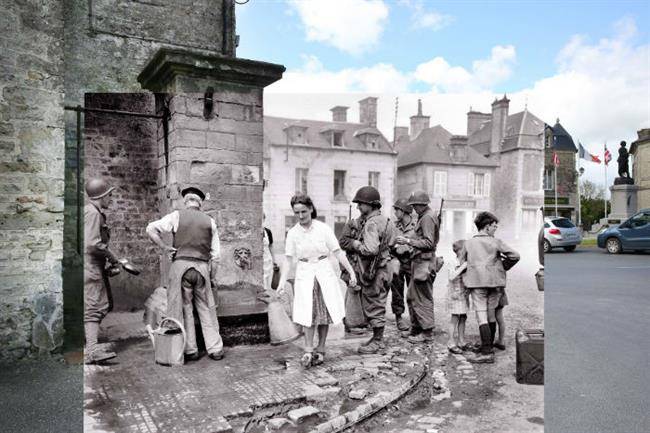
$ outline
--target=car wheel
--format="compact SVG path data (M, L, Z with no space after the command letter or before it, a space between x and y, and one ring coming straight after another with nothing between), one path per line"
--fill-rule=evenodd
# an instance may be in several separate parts
M565 251L570 252L574 251L576 248L576 246L574 245L572 246L567 246L563 247Z
M613 238L608 238L606 241L606 247L607 251L611 254L616 254L620 253L622 249L621 243L617 238L611 237Z
M543 245L543 249L544 253L549 253L551 250L551 245L549 241L545 239L544 240Z

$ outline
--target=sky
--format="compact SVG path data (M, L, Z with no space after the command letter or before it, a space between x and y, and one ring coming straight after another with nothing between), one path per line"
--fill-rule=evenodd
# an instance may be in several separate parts
M440 124L454 134L466 134L466 113L471 109L489 113L493 99L508 94L511 114L527 109L551 125L559 119L564 128L591 153L602 157L605 142L615 158L621 139L630 143L637 138L637 130L650 127L650 35L646 24L650 21L650 1L505 1L343 0L251 0L236 7L237 33L241 36L236 56L285 65L286 71L281 80L265 89L265 115L326 120L331 118L330 108L336 105L349 106L348 121L358 120L358 100L368 96L378 96L378 128L391 140L393 124L408 126L410 116L416 114L418 99L422 99L424 114L431 116L431 126ZM582 160L585 173L582 178L604 185L606 167ZM615 161L608 166L608 185L618 175Z

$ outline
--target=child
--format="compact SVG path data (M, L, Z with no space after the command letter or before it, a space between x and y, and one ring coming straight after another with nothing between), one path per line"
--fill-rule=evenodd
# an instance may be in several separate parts
M495 316L497 324L498 330L498 337L493 344L493 348L494 347L500 350L505 350L505 345L504 343L506 328L505 322L503 314L503 308L509 304L506 292L505 293L505 286L501 291L501 297L498 305L495 310Z
M448 349L451 353L460 354L468 347L465 341L465 326L468 309L468 293L463 283L461 274L465 271L468 264L460 259L461 253L463 249L465 240L458 240L451 246L457 257L457 262L455 268L449 270L448 297L447 296L448 308L451 315Z
M479 326L481 341L480 353L469 359L470 362L479 363L494 363L493 345L497 327L495 311L501 299L506 282L506 270L512 267L520 258L519 254L494 235L498 227L498 218L489 212L480 212L474 221L479 233L472 238L466 241L461 257L467 261L467 269L463 277L464 284L469 289Z

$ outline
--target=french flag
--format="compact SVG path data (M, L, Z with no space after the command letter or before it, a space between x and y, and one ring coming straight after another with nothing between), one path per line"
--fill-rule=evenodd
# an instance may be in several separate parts
M580 142L578 142L579 146L579 158L599 164L601 163L601 160L596 156L591 154L584 149Z

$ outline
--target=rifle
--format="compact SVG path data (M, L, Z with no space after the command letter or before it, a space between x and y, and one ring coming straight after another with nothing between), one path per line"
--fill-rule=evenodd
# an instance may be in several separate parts
M444 198L441 198L440 208L438 216L438 224L436 228L436 239L439 240L440 230L442 223L442 213L444 201Z
M390 220L387 218L386 226L380 243L378 254L374 256L371 262L367 272L367 276L370 281L374 280L382 251L386 250L386 246L388 235L388 227Z

